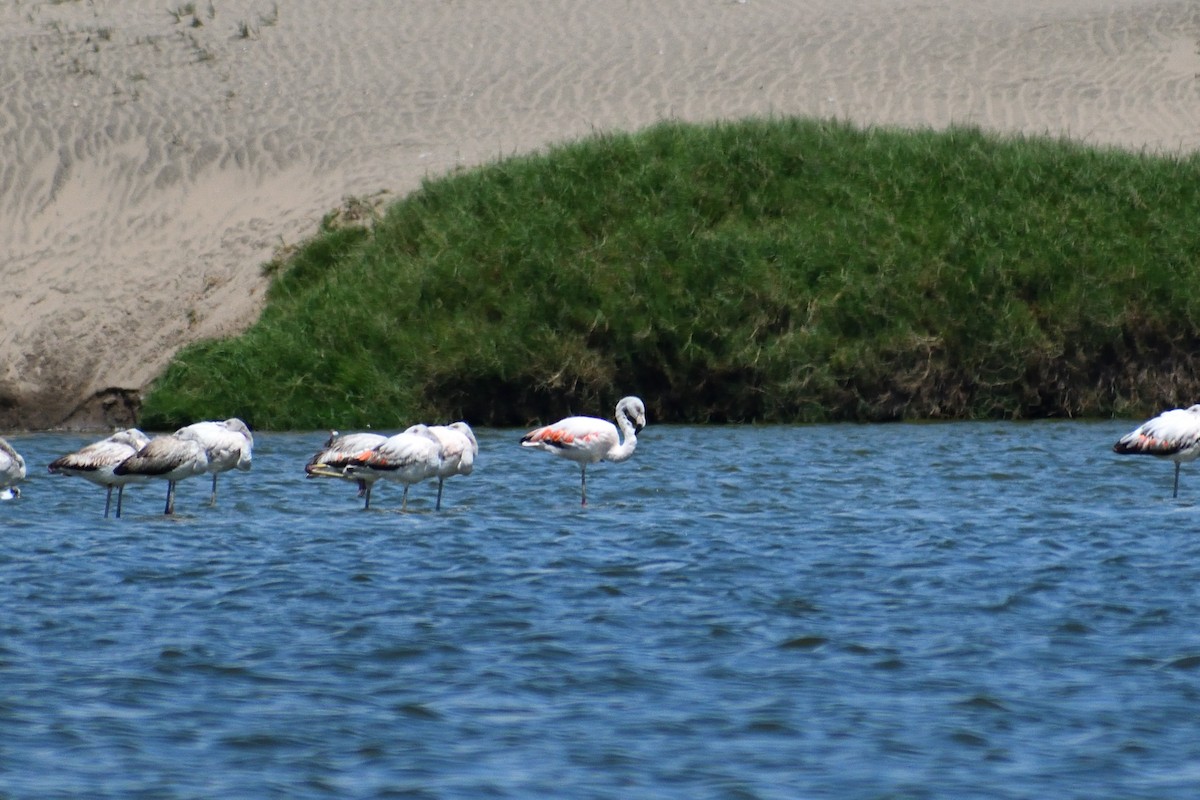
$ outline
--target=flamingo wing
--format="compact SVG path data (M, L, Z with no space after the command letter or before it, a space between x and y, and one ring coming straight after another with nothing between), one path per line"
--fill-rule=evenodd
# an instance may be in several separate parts
M619 443L616 427L611 423L595 417L569 417L552 424L528 432L521 440L522 446L535 447L573 460L593 462L601 460L610 449Z
M433 464L435 471L438 464L440 451L439 446L434 440L421 435L405 432L387 439L376 447L359 455L354 459L354 463L384 472L405 471L419 466Z
M119 476L129 474L161 477L175 480L204 473L208 463L204 447L197 442L188 440L172 435L156 437L139 451L115 467L114 474Z
M1144 454L1168 457L1195 449L1200 449L1200 414L1190 409L1174 409L1165 412L1140 426L1120 439L1114 446L1114 452L1125 454Z
M209 462L209 470L215 472L233 469L247 470L251 468L252 458L252 443L243 423L232 427L229 421L203 421L186 426L178 430L175 435L182 439L196 442L204 448Z
M387 437L380 434L368 433L353 433L331 438L324 448L313 456L305 467L305 471L310 475L329 475L329 470L340 470L361 457L365 456L386 441Z
M111 474L114 467L137 452L137 448L109 438L88 445L73 453L61 457L50 463L48 468L51 473L87 477L92 474Z

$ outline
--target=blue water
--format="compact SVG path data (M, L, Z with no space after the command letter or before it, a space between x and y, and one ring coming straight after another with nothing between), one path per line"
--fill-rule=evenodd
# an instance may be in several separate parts
M381 483L366 513L350 484L303 479L302 466L325 434L257 434L253 471L223 476L218 507L208 508L205 478L180 484L175 519L160 516L166 488L156 483L127 490L124 519L102 519L103 491L80 480L43 475L46 463L89 439L62 434L9 437L32 465L22 498L0 507L0 798L49 798L1194 798L1200 795L1200 464L1184 467L1179 500L1171 500L1171 464L1109 452L1133 422L860 426L646 428L634 460L589 472L589 508L579 509L576 467L517 445L518 431L481 431L476 474L448 482L443 513L432 512L433 484L413 488L409 513L399 513L400 489Z

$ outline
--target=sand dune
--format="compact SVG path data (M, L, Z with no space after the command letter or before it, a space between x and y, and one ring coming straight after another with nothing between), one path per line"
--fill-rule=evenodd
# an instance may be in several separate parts
M654 0L439 0L276 3L265 0L106 0L11 1L0 5L0 373L0 428L105 427L130 421L141 392L183 343L244 329L260 311L266 286L261 267L281 244L294 244L313 232L321 216L350 196L409 192L425 177L607 129L635 129L668 117L696 121L764 114L834 116L866 123L936 127L966 122L1001 131L1065 134L1093 144L1172 151L1200 148L1200 5L1188 0L923 0Z

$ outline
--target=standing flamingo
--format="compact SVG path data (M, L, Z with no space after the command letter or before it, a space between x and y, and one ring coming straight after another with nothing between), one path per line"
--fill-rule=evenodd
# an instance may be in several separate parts
M305 466L305 471L308 477L331 477L356 481L359 489L359 497L365 497L364 510L369 508L372 486L382 476L369 470L358 470L356 474L346 474L345 469L354 459L374 449L387 440L386 436L373 433L356 433L341 435L336 431L331 431L330 436L323 448L313 456Z
M441 445L427 425L419 424L410 427L403 432L390 437L374 448L361 454L350 461L343 471L346 476L356 478L374 475L374 480L382 479L405 484L401 508L406 510L408 492L411 485L436 476L441 467Z
M204 447L197 442L174 435L166 435L153 438L135 454L130 456L114 468L113 473L117 476L142 476L168 480L168 490L164 515L174 515L174 500L176 483L181 480L205 473L208 469L208 459Z
M90 482L107 487L104 517L109 517L112 489L117 486L118 498L115 517L121 518L124 485L133 481L144 480L146 476L134 475L115 475L114 471L117 466L136 453L150 441L148 436L134 427L116 432L107 438L87 445L79 450L59 458L49 464L49 473L81 477Z
M1121 454L1146 454L1168 459L1175 463L1173 497L1177 497L1181 463L1195 460L1200 454L1200 403L1185 409L1174 409L1166 411L1143 424L1117 441L1112 450Z
M26 478L26 466L23 457L13 449L6 440L0 437L0 500L8 500L20 497L20 489L14 485Z
M581 505L587 506L586 489L586 466L601 461L622 462L632 457L637 443L636 434L646 426L644 403L639 397L630 396L621 399L617 404L615 415L617 426L600 418L581 416L569 417L552 424L528 432L521 439L522 446L536 448L576 462L581 467ZM618 426L624 437L622 442L618 435Z
M438 472L438 490L435 510L440 510L444 483L446 479L455 475L470 475L473 470L474 460L478 453L478 443L470 426L466 422L460 421L446 426L433 426L429 429L437 438L442 448L442 456L441 467Z
M175 435L185 440L193 441L201 445L205 450L208 462L207 471L212 474L212 486L209 506L215 506L217 498L217 481L219 473L236 468L245 471L251 469L252 459L253 437L247 425L239 418L231 418L223 421L207 421L194 423L178 430Z

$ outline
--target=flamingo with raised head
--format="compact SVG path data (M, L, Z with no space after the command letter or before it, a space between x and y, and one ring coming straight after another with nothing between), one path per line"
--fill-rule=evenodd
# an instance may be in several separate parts
M4 439L0 437L0 500L8 500L20 497L20 489L14 485L26 478L26 466L23 457Z
M83 478L88 481L106 487L105 518L109 517L113 487L117 487L118 493L115 517L121 518L124 485L131 482L145 480L145 476L128 474L119 476L114 473L115 468L129 457L135 454L151 440L146 434L134 427L116 432L104 439L91 443L72 453L63 456L48 464L49 473Z
M208 471L208 459L205 449L199 442L174 435L153 437L145 446L115 467L113 471L116 476L138 476L168 480L168 489L164 515L174 515L174 502L176 483L189 477L203 474Z
M539 449L578 463L581 470L581 505L587 506L586 485L586 465L600 461L623 462L633 456L637 443L636 434L646 426L645 405L639 397L630 396L622 398L617 404L615 414L617 425L596 417L578 416L568 417L550 425L534 429L521 438L522 446ZM623 438L618 435L618 427Z
M1195 460L1200 454L1200 403L1185 409L1171 409L1144 423L1117 441L1112 449L1119 454L1145 454L1171 460L1175 463L1173 497L1177 497L1181 464Z
M380 479L404 484L402 509L406 510L409 486L437 476L441 466L441 444L426 424L418 424L388 438L374 448L358 455L347 464L343 471L346 476L355 478L373 476L375 481Z
M369 508L371 493L374 484L382 476L370 470L360 470L355 474L346 474L345 469L356 458L363 455L377 447L388 439L385 435L373 433L354 433L342 435L336 430L330 432L330 436L323 448L314 455L304 467L308 478L327 477L356 481L359 489L359 497L365 497L364 510Z
M474 460L478 453L478 443L472 430L466 422L461 421L443 426L433 426L429 429L437 438L442 448L442 455L441 467L437 473L438 483L438 490L435 510L440 510L444 483L446 479L455 475L469 476L473 470Z
M247 425L237 417L221 421L206 421L194 423L178 430L175 435L182 439L196 442L204 448L208 462L207 470L212 476L210 505L215 507L217 499L217 483L219 474L236 468L243 471L250 470L252 465L253 436Z

